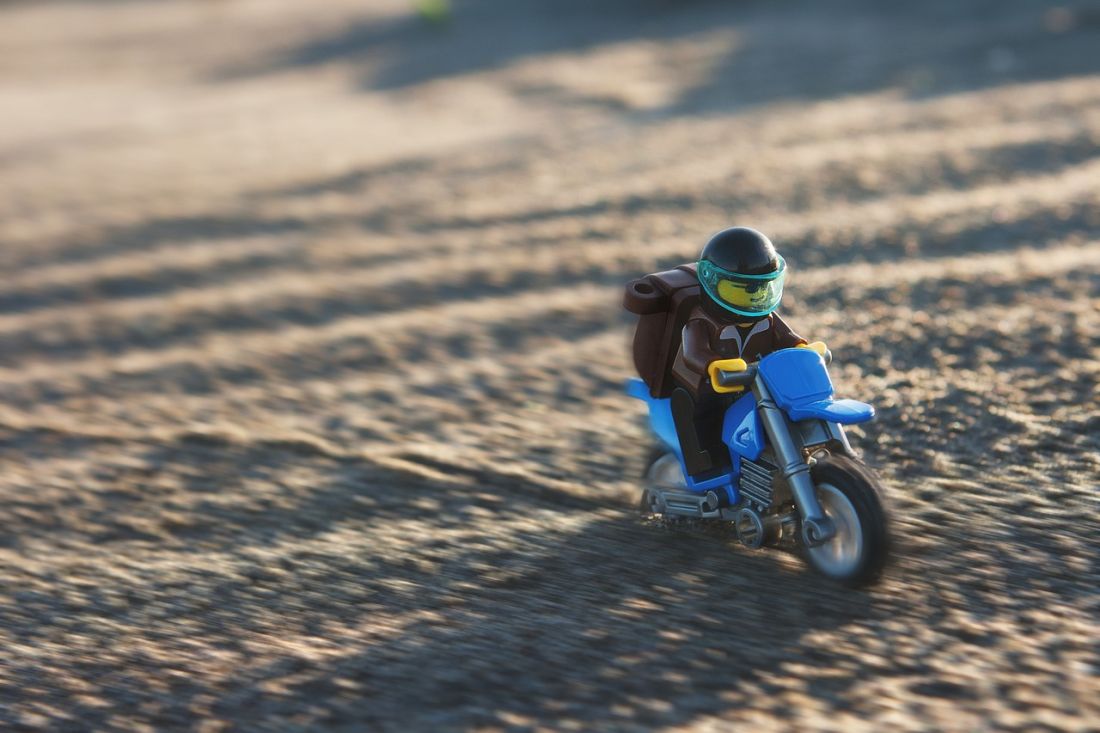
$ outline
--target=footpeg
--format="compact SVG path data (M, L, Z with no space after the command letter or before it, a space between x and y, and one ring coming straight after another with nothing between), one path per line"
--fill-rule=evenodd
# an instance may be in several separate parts
M680 491L668 491L652 486L648 491L653 492L655 501L650 504L660 506L666 515L696 518L720 518L720 501L716 492L708 491L703 494L696 494Z

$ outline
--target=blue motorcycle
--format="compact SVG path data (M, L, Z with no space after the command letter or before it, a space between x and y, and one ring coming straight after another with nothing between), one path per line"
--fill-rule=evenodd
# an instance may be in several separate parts
M826 364L830 356L822 347L822 353L806 348L782 349L749 366L739 359L712 364L712 382L723 391L744 391L724 414L721 438L730 453L729 470L696 483L686 472L668 398L653 398L642 380L629 380L627 393L648 403L650 424L660 446L646 471L640 510L651 515L731 522L739 540L748 547L800 546L809 564L823 575L848 585L864 585L879 577L889 550L889 531L878 479L857 459L842 426L865 422L875 417L872 406L853 400L835 399Z

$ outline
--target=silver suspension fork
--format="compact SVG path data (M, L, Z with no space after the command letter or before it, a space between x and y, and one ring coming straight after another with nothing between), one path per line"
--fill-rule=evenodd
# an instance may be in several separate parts
M836 530L832 522L824 513L817 498L809 467L803 457L800 449L790 434L786 417L774 401L758 372L751 386L757 401L757 407L764 428L769 438L783 476L790 488L802 520L802 537L804 544L811 547L819 545L834 537Z

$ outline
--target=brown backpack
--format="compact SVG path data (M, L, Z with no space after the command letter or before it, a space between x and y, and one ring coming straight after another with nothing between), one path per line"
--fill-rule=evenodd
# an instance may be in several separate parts
M654 398L666 398L670 396L675 385L672 376L672 367L681 343L681 333L691 312L699 302L700 288L696 273L696 265L692 263L679 266L671 270L647 275L628 282L624 297L624 308L640 316L633 340L633 356L636 369Z

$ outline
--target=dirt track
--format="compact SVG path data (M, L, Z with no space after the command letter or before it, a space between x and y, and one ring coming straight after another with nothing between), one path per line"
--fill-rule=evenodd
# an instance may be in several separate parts
M396 0L163 2L5 3L0 11L0 527L0 728L453 730L471 728L734 730L1100 730L1100 9L1026 2L931 2L889 13L882 2L455 1L452 24L434 27ZM812 576L795 557L738 549L727 535L647 526L631 513L646 439L638 405L623 396L629 326L616 301L626 279L692 258L711 231L736 222L766 230L793 267L783 313L799 332L830 343L839 392L874 402L881 417L852 439L887 482L898 552L882 583L866 593L843 590Z

